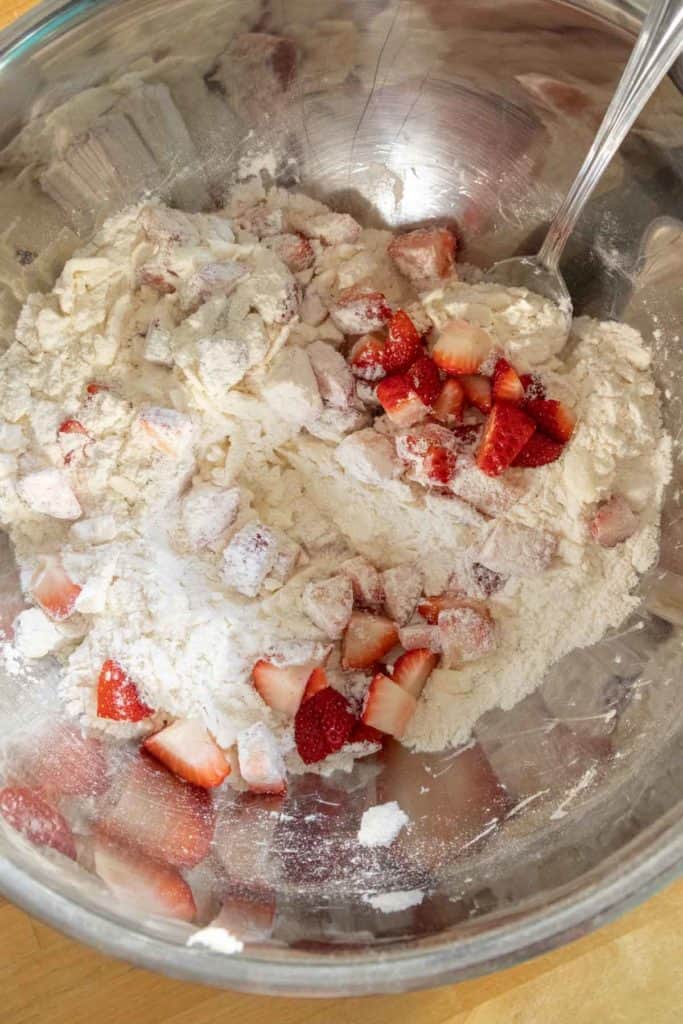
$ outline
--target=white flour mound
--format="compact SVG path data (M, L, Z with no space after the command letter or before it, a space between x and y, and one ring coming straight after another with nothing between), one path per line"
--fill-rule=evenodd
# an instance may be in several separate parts
M373 848L389 846L396 839L400 832L409 822L409 818L396 801L392 801L387 803L368 808L363 814L357 840L361 846Z
M410 305L419 297L385 254L391 233L357 228L350 242L311 236L313 266L290 271L277 253L273 235L291 247L299 238L281 226L315 224L329 236L340 225L321 204L300 196L248 186L221 214L186 215L149 203L109 219L91 244L68 261L52 293L30 295L19 319L15 340L0 361L0 520L13 540L25 589L42 555L59 555L71 579L83 587L73 616L22 649L37 656L50 646L63 662L61 693L70 713L121 738L143 734L171 717L200 718L226 749L240 730L260 720L271 728L292 771L304 769L293 747L292 722L267 707L250 684L254 661L275 655L294 664L322 657L328 640L305 613L301 597L308 581L333 576L343 561L362 553L380 570L411 563L422 568L426 594L444 589L461 553L483 543L491 521L388 471L365 483L337 450L349 430L369 429L370 413L355 407L350 425L319 386L305 350L314 342L345 343L326 309L341 290L362 281L383 292L393 305ZM512 471L522 497L501 518L557 534L559 553L544 576L511 580L488 602L500 635L499 650L460 670L455 693L429 682L405 737L406 744L428 751L465 740L480 713L497 705L508 708L538 685L548 667L564 653L596 640L638 605L631 590L657 554L659 507L671 465L643 340L626 325L578 320L567 361L560 361L556 311L536 295L453 280L421 300L437 326L455 316L483 324L521 370L534 367L555 397L568 399L580 423L563 459L542 469ZM96 685L100 667L110 657L120 663L158 715L135 725L96 718ZM592 543L585 524L596 504L616 491L626 496L643 526L630 540L610 550ZM70 515L75 494L83 514L74 520L56 518L26 505L24 477L47 468L57 469L62 505ZM255 521L265 524L273 547L236 585L236 564L223 556L235 535L246 538ZM343 675L331 662L332 684L359 699L368 679ZM348 748L316 769L348 768L363 751ZM58 436L59 425L76 419L88 433ZM259 203L259 233L248 217Z

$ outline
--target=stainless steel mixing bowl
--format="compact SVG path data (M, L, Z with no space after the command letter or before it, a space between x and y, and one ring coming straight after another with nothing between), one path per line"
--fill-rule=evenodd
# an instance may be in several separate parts
M585 151L639 26L639 5L615 0L354 0L341 4L325 0L81 0L44 3L0 36L0 140L5 147L0 177L2 331L8 337L19 304L30 290L49 287L64 258L104 214L150 189L190 209L219 201L228 181L251 173L314 193L374 224L409 225L442 217L455 221L466 260L483 264L516 252L531 251ZM0 831L0 887L10 899L70 934L116 955L171 974L230 987L272 993L346 994L392 991L445 983L504 966L579 936L650 893L678 871L683 860L681 633L683 621L683 560L679 481L673 480L664 511L661 563L642 580L642 611L592 649L576 652L554 667L542 690L509 711L485 714L468 749L421 757L395 747L338 779L301 778L284 804L223 798L212 856L190 874L205 924L224 896L247 895L253 924L267 922L236 958L185 945L192 928L117 904L87 867L87 843L79 866L31 847L4 825ZM568 250L565 268L577 311L627 319L651 339L668 428L677 442L681 423L681 319L683 103L674 77L664 83L608 173ZM0 693L0 732L4 752L20 734L36 734L55 714L55 666L47 661L28 679L6 674ZM234 36L248 30L281 34L295 40L299 64L292 81L288 46L278 71L286 88L277 102L264 102L258 66L239 83L229 73ZM389 854L360 851L354 839L363 808L396 796L415 821L408 838ZM372 907L372 895L418 888L427 893L422 903L391 914ZM0 588L5 615L17 607L18 583L6 544ZM91 805L66 808L76 826L94 812Z

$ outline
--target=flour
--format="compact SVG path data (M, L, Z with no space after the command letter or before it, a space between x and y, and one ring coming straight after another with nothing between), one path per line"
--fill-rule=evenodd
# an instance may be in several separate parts
M401 890L379 894L363 896L363 900L374 909L384 913L392 913L404 911L420 905L425 897L425 892L419 888L411 890Z
M384 804L369 808L364 812L358 834L358 841L361 846L373 848L389 846L397 837L403 828L408 824L410 820L395 800Z
M386 253L391 233L366 229L314 200L250 183L235 190L223 213L188 215L148 202L109 219L92 242L68 261L52 293L29 296L17 324L16 339L0 361L0 519L12 538L26 592L41 555L58 556L71 581L81 588L74 615L56 628L34 609L20 620L16 645L26 658L53 652L62 662L60 693L70 715L119 739L141 736L175 718L201 719L225 750L233 746L240 731L262 721L271 730L290 771L305 770L294 747L292 721L267 706L251 684L252 665L263 657L279 665L323 658L341 630L332 613L310 617L312 584L337 576L343 561L362 555L378 570L414 571L428 595L445 591L454 575L469 573L496 522L553 534L553 561L539 576L512 576L488 601L499 639L498 650L454 672L441 670L428 682L403 740L427 751L465 742L480 714L493 706L510 707L540 683L548 667L566 652L594 641L638 606L631 590L657 556L659 508L671 461L643 339L625 325L577 320L568 357L560 361L561 317L548 302L526 292L454 280L420 298ZM372 400L352 382L338 352L345 340L327 312L343 288L368 286L438 325L460 316L482 325L520 369L540 371L553 394L568 401L578 414L578 428L562 460L538 470L510 470L503 483L463 472L458 497L434 493L406 474L385 417L370 427ZM106 659L118 660L155 714L140 723L115 722L97 717L97 675ZM592 509L618 489L638 514L642 528L625 543L609 550L591 542L586 524ZM359 708L369 679L361 673L342 673L336 648L327 666L331 682ZM307 770L346 769L377 746L359 742ZM305 270L284 263L296 230L309 236ZM361 843L378 839L372 817L361 827ZM387 826L392 835L402 812L397 808Z
M212 951L226 955L232 955L242 952L244 948L244 943L233 935L224 927L208 926L193 933L187 940L186 945L190 947L199 946L204 947Z

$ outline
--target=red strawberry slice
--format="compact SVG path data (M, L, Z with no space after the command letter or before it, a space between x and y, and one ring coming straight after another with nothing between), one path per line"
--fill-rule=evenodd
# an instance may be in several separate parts
M252 793L279 795L285 793L287 788L285 763L278 742L269 728L262 722L258 722L240 731L237 737L237 750L239 770L242 778Z
M117 662L110 659L103 663L98 679L97 700L97 717L120 721L138 722L155 713L140 697L137 686Z
M615 495L600 506L590 525L591 536L597 543L604 547L612 547L630 538L636 531L640 525L639 520L624 497L620 495Z
M80 434L88 436L88 432L82 424L77 419L66 419L58 426L58 434Z
M398 642L398 631L395 623L387 617L366 612L354 611L344 634L342 646L342 668L346 670L353 669L367 669L382 659Z
M509 401L515 403L519 402L524 398L525 392L523 384L517 373L508 361L500 357L496 362L492 380L493 401Z
M528 373L520 375L520 380L524 389L524 396L525 400L540 399L546 398L546 390L544 385L539 376L533 373Z
M438 367L446 373L452 375L474 375L490 353L492 342L490 335L483 329L464 320L451 320L444 325L439 334L431 354Z
M418 605L417 611L426 621L432 625L437 624L439 616L442 611L464 607L478 607L477 603L464 598L461 593L449 592L445 592L441 594L425 597Z
M47 846L74 860L77 855L73 835L69 826L63 816L38 793L28 788L17 786L9 786L0 790L0 813L10 826L23 835L30 842L36 845Z
M557 400L549 399L533 399L525 403L525 410L543 432L558 442L565 444L570 440L576 424L577 418L574 412L563 403Z
M330 315L337 328L345 334L362 334L382 328L391 316L391 310L387 303L385 296L380 292L371 290L361 285L354 285L340 292L337 300L330 309Z
M428 479L435 484L445 486L453 479L456 469L457 456L453 451L441 445L434 444L429 446L422 460L422 468Z
M98 833L126 847L136 848L148 856L178 867L193 867L205 858L211 845L215 824L215 816L211 795L207 790L182 781L144 753L137 757L119 781L120 788L117 801L107 809L98 826Z
M354 727L355 720L347 700L342 694L330 687L326 687L302 704L297 713L294 725L294 733L297 749L304 763L309 764L317 762L340 749L348 740Z
M258 660L252 671L252 679L254 687L265 702L273 709L291 717L295 715L302 701L311 674L316 666L312 664L278 666L265 660Z
M465 397L465 393L461 381L455 378L448 378L443 384L437 398L433 403L433 415L441 422L449 426L459 423L462 419Z
M409 651L399 657L394 665L391 678L393 682L409 693L417 700L420 696L429 677L439 661L439 655L430 650L417 648Z
M74 583L65 571L59 558L55 556L44 556L38 568L32 578L29 587L31 594L46 614L56 621L62 621L66 619L73 613L76 601L81 591L81 587Z
M407 376L402 374L396 374L385 378L377 385L376 392L377 398L391 421L399 426L410 426L427 416L428 409L412 386Z
M101 796L109 787L107 765L102 742L96 737L84 736L78 726L61 723L45 733L34 738L25 756L20 752L19 766L22 773L45 794L58 798L64 796Z
M304 693L302 703L311 698L317 693L329 686L329 681L325 669L321 667L314 669L309 678Z
M463 388L468 403L486 414L490 412L492 405L492 391L491 382L489 378L479 375L465 375L460 378L460 382Z
M405 370L415 361L421 351L421 336L407 313L399 308L392 316L388 326L388 333L384 351L383 364L387 373L394 373Z
M455 236L446 228L440 228L421 228L399 235L392 239L387 249L388 253L402 273L419 288L429 282L448 277L453 270L456 247Z
M413 388L426 406L433 406L439 397L442 390L442 381L437 366L429 356L423 354L418 357L407 372L407 376ZM451 383L458 384L453 379Z
M135 907L138 913L159 915L189 922L195 918L196 908L190 887L177 870L100 838L95 841L93 849L95 873L103 880L116 899Z
M375 334L365 334L355 342L351 350L348 359L352 373L361 380L376 381L384 377L386 372L383 364L385 343L381 337Z
M357 721L349 738L349 743L365 743L376 744L383 746L386 739L386 735L378 730L360 721Z
M494 404L484 427L484 432L477 455L477 464L482 471L488 475L494 477L499 475L510 466L521 450L525 447L535 430L535 424L528 416L514 405L507 402L499 402Z
M564 449L564 445L550 438L537 430L511 464L516 467L525 467L529 468L538 467L554 462L559 458Z
M160 761L170 770L186 781L205 788L209 788L219 785L230 773L230 767L223 753L205 727L196 720L187 719L177 721L146 739L143 745L146 750Z
M380 673L374 676L366 695L361 718L362 723L399 739L404 735L406 728L416 709L416 700L411 694L384 675Z

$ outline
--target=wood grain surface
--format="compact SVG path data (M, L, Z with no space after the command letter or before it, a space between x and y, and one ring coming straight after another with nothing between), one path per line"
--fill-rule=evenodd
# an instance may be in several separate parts
M4 1024L214 1024L230 1021L251 1024L390 1024L399 1018L411 1024L679 1024L683 1018L683 881L675 884L613 924L548 955L498 974L433 991L397 996L347 1000L272 999L234 994L167 979L105 957L63 936L0 899L0 1021ZM32 7L32 0L0 0L0 28Z

